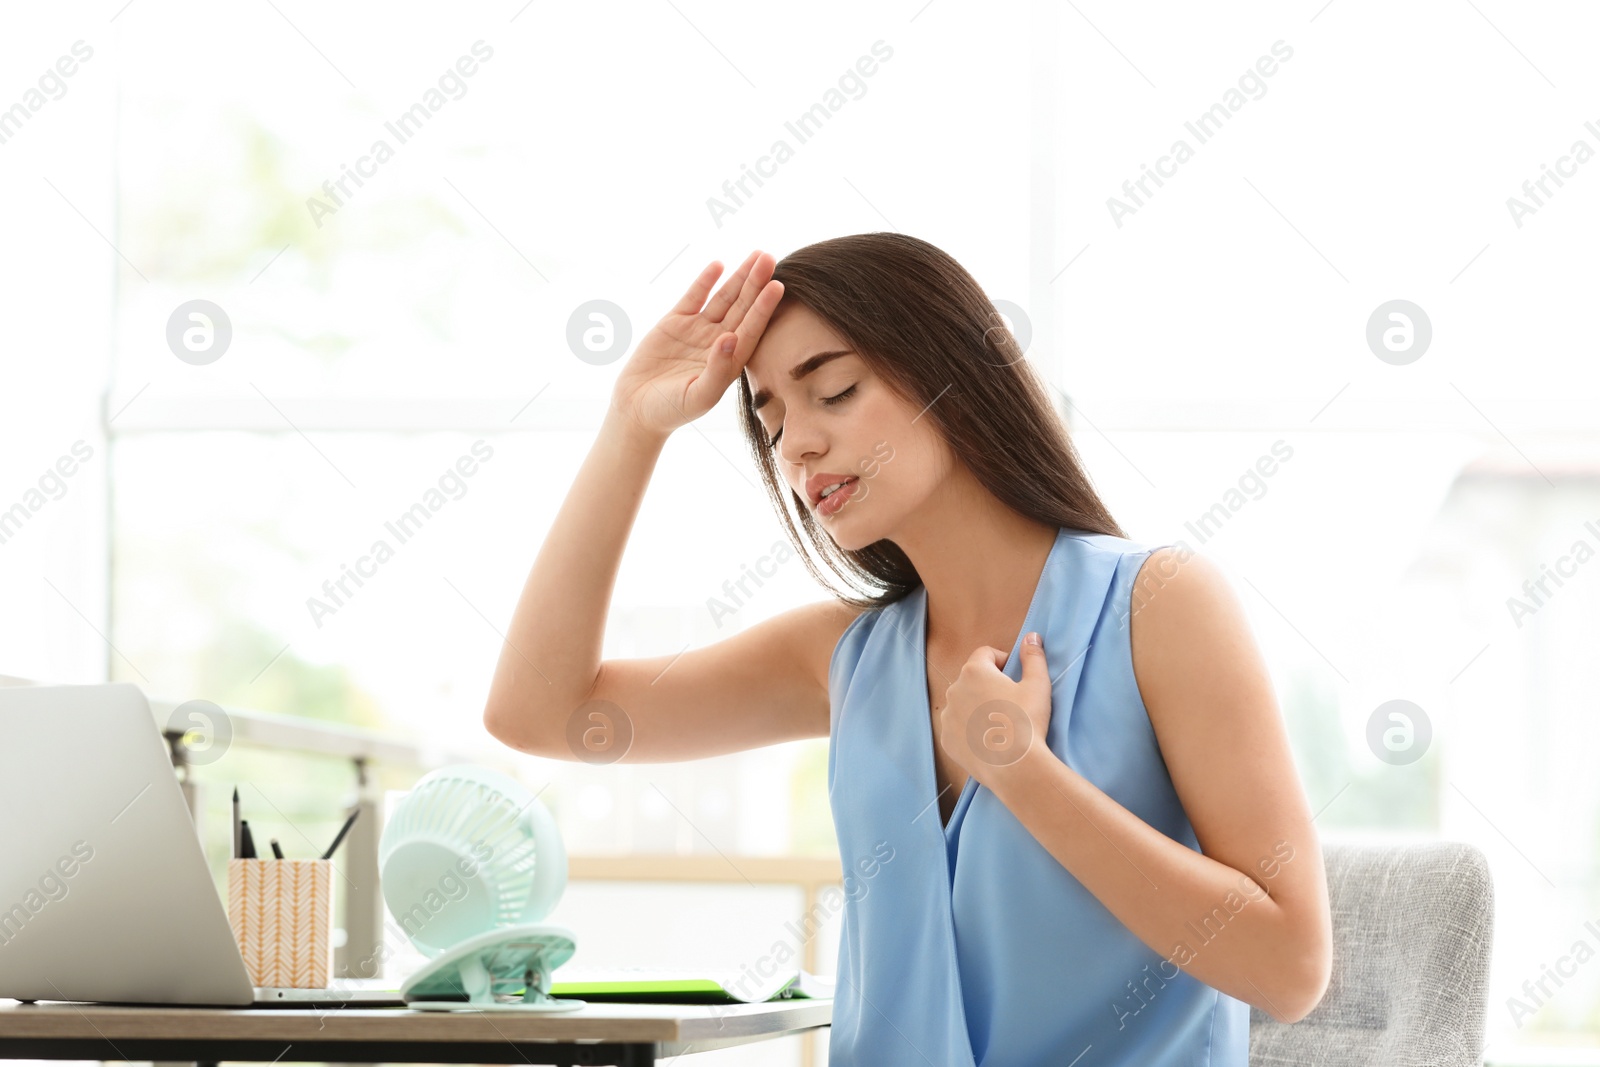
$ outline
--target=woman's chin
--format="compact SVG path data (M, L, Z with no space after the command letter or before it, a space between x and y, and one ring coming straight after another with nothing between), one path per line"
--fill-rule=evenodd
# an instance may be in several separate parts
M844 551L859 551L870 546L882 539L882 534L867 523L862 522L859 515L846 518L843 511L830 518L822 520L821 528L834 542L838 548Z

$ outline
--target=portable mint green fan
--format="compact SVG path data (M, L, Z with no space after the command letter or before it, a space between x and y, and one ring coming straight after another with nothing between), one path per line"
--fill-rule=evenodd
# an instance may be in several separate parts
M541 922L562 895L567 881L567 854L552 815L527 788L506 774L476 765L458 763L426 773L398 805L381 834L379 853L381 888L387 908L416 948L431 960L402 983L401 995L411 1009L563 1012L583 1007L586 1001L549 996L551 973L575 953L575 938L567 927Z

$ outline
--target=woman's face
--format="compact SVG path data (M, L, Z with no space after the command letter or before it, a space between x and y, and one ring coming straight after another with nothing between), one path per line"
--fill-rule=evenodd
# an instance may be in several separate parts
M756 410L779 473L843 550L857 550L894 535L928 502L954 465L946 443L920 408L893 392L828 324L800 303L783 302L770 320L745 368ZM847 480L834 499L817 497L822 487Z

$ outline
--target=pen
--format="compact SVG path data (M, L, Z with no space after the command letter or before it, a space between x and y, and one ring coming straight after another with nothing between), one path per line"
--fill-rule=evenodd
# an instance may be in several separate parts
M232 855L236 858L241 858L242 842L240 828L240 801L237 787L233 789L232 806Z
M244 820L240 823L241 847L241 858L252 859L257 858L256 852L248 821Z
M321 858L325 860L330 858L344 838L359 813L360 808L356 807L352 812L330 845Z
M285 859L277 838L270 838L270 845L275 858L280 860Z

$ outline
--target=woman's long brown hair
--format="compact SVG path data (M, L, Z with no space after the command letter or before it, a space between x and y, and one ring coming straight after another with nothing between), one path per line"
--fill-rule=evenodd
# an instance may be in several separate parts
M1049 526L1126 537L1096 493L1044 385L977 281L949 255L926 241L897 233L878 232L839 237L804 246L779 260L772 276L784 285L783 303L798 302L829 324L889 386L924 412L956 456L996 498L1017 512ZM740 374L740 423L772 500L808 569L824 587L831 587L802 540L847 584L867 587L866 596L834 592L837 599L861 609L881 608L915 590L922 582L907 556L887 538L855 551L840 549L777 471L765 431L754 412L748 376ZM796 514L805 533L803 540L794 523Z

